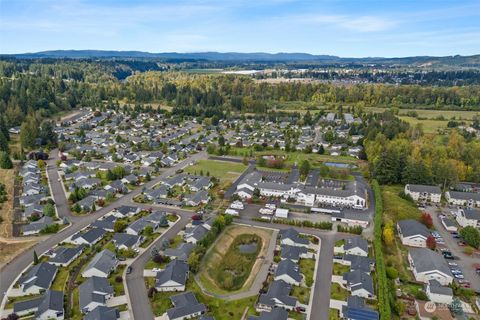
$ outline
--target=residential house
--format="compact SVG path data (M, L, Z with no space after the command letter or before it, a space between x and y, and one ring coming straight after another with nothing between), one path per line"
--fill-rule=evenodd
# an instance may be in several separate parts
M185 196L184 201L184 202L187 206L191 206L194 207L202 204L206 204L210 201L210 197L207 190L201 190L192 195Z
M44 262L43 262L33 265L25 274L20 277L19 282L20 287L21 291L27 294L37 294L49 289L51 284L55 277L57 272L57 268L55 265Z
M441 285L437 280L430 280L426 286L426 287L425 291L430 301L437 303L448 305L452 304L453 296L453 291L451 287Z
M84 245L80 245L72 248L68 247L60 246L56 248L50 256L49 263L55 265L59 267L66 267L78 257L81 255L86 246Z
M368 244L367 240L360 236L356 236L345 240L345 244L343 245L343 249L345 253L351 255L355 255L367 257L368 255Z
M281 238L280 243L283 245L295 246L308 248L310 243L308 239L300 236L299 232L292 228L288 229L282 230L279 232L280 240Z
M185 232L184 236L184 240L188 243L196 244L199 241L207 234L208 230L203 224L202 224L195 227L191 230Z
M282 245L281 248L281 259L283 260L287 259L292 261L296 263L301 259L299 258L308 258L308 252L307 248L303 247L294 246L286 245Z
M37 310L35 313L35 319L40 320L54 319L63 320L64 318L64 296L62 291L58 291L48 290L45 294L43 299L39 305Z
M164 251L164 255L169 257L172 259L176 259L184 261L187 261L190 254L196 246L192 243L182 243L176 248L168 248Z
M276 307L269 311L262 311L259 316L250 316L249 315L248 320L287 320L288 318L288 311L282 308L278 308Z
M93 310L98 306L106 306L107 301L114 295L114 290L107 279L102 277L91 276L84 282L79 286L79 306L82 313L87 313Z
M180 320L193 318L199 316L207 311L207 309L205 305L198 302L198 301L192 292L187 292L172 296L171 295L170 299L174 307L167 310L166 314L167 320Z
M67 241L78 245L85 244L89 246L91 246L95 244L101 240L105 235L107 231L101 228L92 228L85 232L80 231L75 234L71 236L70 240Z
M413 200L421 202L425 202L440 203L441 199L441 193L442 195L441 189L437 186L424 185L410 184L406 184L405 187L404 192L412 197Z
M42 230L48 226L55 224L55 223L52 218L48 216L45 216L36 221L31 222L27 225L23 226L22 231L24 236L25 235L29 235L38 234Z
M453 205L469 207L480 207L480 193L470 192L447 191L445 194L445 197L450 205Z
M272 282L267 292L260 295L258 301L257 310L263 310L270 311L276 307L283 308L287 310L294 310L298 303L296 298L289 295L292 289L290 285L282 280Z
M96 254L81 274L84 278L95 276L107 278L109 274L115 270L117 265L118 261L114 253L107 249L104 250Z
M370 275L366 273L358 270L348 272L343 275L343 280L346 282L347 288L351 293L352 295L359 296L365 298L371 299L375 297L373 281Z
M431 235L431 233L426 226L418 221L411 219L402 220L397 223L397 229L401 240L403 245L414 247L426 247L426 242L427 238Z
M102 306L98 306L84 316L83 320L115 320L120 318L120 313L118 309L117 308Z
M143 236L134 235L126 233L115 233L113 236L113 240L112 240L114 244L116 249L120 250L137 249L138 249L143 240Z
M476 228L480 228L480 210L478 209L469 208L465 208L463 209L459 209L457 214L456 216L456 220L460 226L464 227L469 226L475 227Z
M113 215L118 218L129 217L131 217L139 213L140 213L141 209L139 207L122 205L123 206L121 206L117 208L113 211Z
M379 320L380 318L378 312L372 309L365 304L365 300L358 296L350 296L347 300L347 304L342 307L342 313L343 319L350 320Z
M282 280L291 285L299 286L302 280L302 276L299 271L299 266L295 263L290 260L286 259L279 262L275 272L274 280Z
M453 280L453 276L444 258L434 251L424 248L413 248L409 250L408 259L414 275L415 279L420 282L427 283L432 280L437 280L442 285L449 285Z
M187 263L183 260L175 259L168 264L164 270L157 273L155 279L155 288L159 291L184 291L189 272L189 267Z

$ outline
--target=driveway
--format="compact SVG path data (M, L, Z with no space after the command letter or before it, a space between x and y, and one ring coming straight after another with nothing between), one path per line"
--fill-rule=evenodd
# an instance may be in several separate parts
M51 236L25 251L3 266L0 270L0 298L3 307L5 302L6 292L16 279L33 261L33 252L35 251L39 256L72 235L121 205L131 204L132 199L139 194L143 188L150 188L164 178L175 173L176 170L184 166L189 162L208 158L207 153L205 151L192 155L178 164L163 171L161 175L154 178L149 182L127 194L105 207L100 209L94 213L80 217L72 216L68 207L68 204L63 191L60 184L57 179L53 178L51 182L53 191L52 195L56 204L59 208L59 215L70 217L72 225L58 233ZM52 172L52 178L56 174Z
M477 275L473 267L473 264L478 264L480 261L480 257L469 256L463 253L463 249L457 243L458 240L453 238L451 234L444 228L438 215L437 210L441 210L445 215L450 216L451 209L439 209L436 207L428 206L424 211L428 212L432 216L433 224L436 229L440 234L443 238L445 242L445 246L453 253L453 255L460 259L454 261L458 264L464 275L466 280L470 281L471 288L478 292L480 289L480 276Z

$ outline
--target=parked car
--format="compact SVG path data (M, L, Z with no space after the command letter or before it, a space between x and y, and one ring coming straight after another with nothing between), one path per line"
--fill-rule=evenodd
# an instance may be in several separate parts
M132 267L130 266L128 266L126 272L126 274L130 274L132 271Z
M448 265L451 266L458 266L458 264L454 262L448 262Z
M466 246L466 243L463 241L458 241L457 243L458 245L464 247L462 246Z
M122 256L118 256L117 259L120 261L125 261L126 259L126 258Z
M461 274L454 274L454 277L458 279L464 279L464 276Z

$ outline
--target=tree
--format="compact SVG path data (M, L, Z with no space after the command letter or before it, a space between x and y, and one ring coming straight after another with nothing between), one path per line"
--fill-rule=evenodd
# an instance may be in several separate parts
M260 190L258 188L254 188L253 193L253 197L259 198L260 196Z
M8 153L10 152L7 138L4 135L2 131L0 131L0 151L3 151Z
M120 233L124 231L128 225L128 223L126 221L118 219L118 220L115 221L114 226L114 230L116 233Z
M475 248L480 248L480 231L474 227L472 226L468 226L460 230L460 234L467 244Z
M148 291L148 296L149 298L153 298L155 294L156 292L157 294L157 291L155 287L150 287Z
M323 155L325 153L325 149L324 149L323 145L320 145L320 146L317 153Z
M35 145L36 137L37 139L38 127L37 122L33 116L29 116L22 124L21 126L20 137L21 144L23 148L28 149L33 148Z
M462 304L458 297L454 297L451 304L449 306L450 311L456 316L460 316L464 314Z
M39 133L39 137L41 140L42 145L56 146L58 141L58 139L57 135L54 131L53 124L51 121L46 121L41 124Z
M49 203L45 204L45 205L43 209L43 213L45 216L54 217L55 215L55 208L53 204Z
M301 164L299 170L302 177L306 177L307 176L309 172L311 167L309 161L307 160L303 160Z
M149 225L145 227L143 231L144 235L149 236L151 236L153 233L153 227L150 225Z
M436 239L431 235L429 235L426 240L426 245L429 249L434 250L435 250L436 246Z
M431 215L429 213L423 212L420 219L423 224L428 228L432 228L433 224L433 221Z
M389 246L393 245L394 241L394 231L392 226L390 225L388 225L384 227L383 232L383 239L386 245Z
M218 139L218 143L220 147L226 146L225 145L225 139L223 135L220 135Z
M33 256L33 264L36 265L39 263L39 259L37 254L35 250L34 249Z
M242 162L246 167L248 165L248 161L247 157L243 157Z
M9 154L4 151L0 151L0 168L5 169L11 169L13 168L13 164L10 158Z

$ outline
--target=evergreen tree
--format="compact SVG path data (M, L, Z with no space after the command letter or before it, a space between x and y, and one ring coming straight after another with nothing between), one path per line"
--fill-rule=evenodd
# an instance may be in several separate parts
M13 164L10 158L9 154L4 151L0 151L0 168L5 169L11 169L13 168Z
M0 131L6 139L8 141L10 141L10 137L8 129L6 125L5 120L3 116L0 116Z
M3 151L8 153L10 152L9 149L8 139L7 139L4 134L0 129L0 151Z
M39 259L37 254L35 250L34 249L33 256L33 264L36 265L39 263Z

